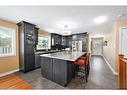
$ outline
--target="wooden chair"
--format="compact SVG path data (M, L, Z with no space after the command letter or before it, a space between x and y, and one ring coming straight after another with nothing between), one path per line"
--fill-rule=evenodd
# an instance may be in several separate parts
M88 66L87 64L88 68L87 66L88 70L89 73L90 68L90 60L91 54L89 53L84 54L82 57L78 58L80 59L84 59L87 55L88 59Z
M77 73L82 73L83 75L84 76L80 75L77 76L84 78L85 78L86 82L88 82L88 78L90 69L90 63L89 62L90 54L86 54L86 55L81 57L73 63L77 65L78 65L79 69L78 67Z

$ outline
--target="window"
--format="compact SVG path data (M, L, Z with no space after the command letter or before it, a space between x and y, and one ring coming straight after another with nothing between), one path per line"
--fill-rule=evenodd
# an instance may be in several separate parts
M15 29L5 27L1 26L0 27L0 57L5 56L9 56L16 55L16 33Z
M50 49L50 37L46 36L39 35L38 37L38 41L37 50L42 49Z
M127 37L127 27L122 27L121 30L121 47L120 45L121 49L121 53L124 54L125 58L127 58L127 43L126 45Z

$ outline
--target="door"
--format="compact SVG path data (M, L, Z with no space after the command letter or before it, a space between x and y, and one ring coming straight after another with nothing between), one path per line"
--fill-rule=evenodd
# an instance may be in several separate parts
M103 38L102 37L100 38L92 38L91 51L93 56L94 55L102 55L103 51Z
M127 28L122 28L121 31L121 52L127 59Z

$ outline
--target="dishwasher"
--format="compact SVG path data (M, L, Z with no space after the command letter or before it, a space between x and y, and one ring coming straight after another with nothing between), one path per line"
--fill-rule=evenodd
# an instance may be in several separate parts
M35 54L35 68L40 68L41 67L40 56L42 54Z

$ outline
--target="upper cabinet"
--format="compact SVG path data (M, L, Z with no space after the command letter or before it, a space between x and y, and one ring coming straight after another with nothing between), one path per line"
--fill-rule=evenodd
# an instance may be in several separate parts
M61 47L68 48L72 49L72 42L74 41L78 41L82 42L82 51L84 52L88 51L88 38L89 40L88 36L89 38L88 33L82 33L65 36L62 36L58 34L52 33L51 34L51 44L52 48L56 49L56 48L60 47L59 48Z
M62 45L67 47L72 48L72 36L70 35L68 36L62 36Z
M62 43L62 36L58 34L52 33L51 34L51 46L57 45L61 45Z
M71 36L66 36L66 46L70 48L72 48L72 36L70 35Z
M84 33L80 33L82 34L73 34L72 37L72 41L82 41L82 37Z
M35 27L35 33L34 38L36 46L38 43L38 32L39 28Z
M83 35L82 33L82 48L83 46L82 51L84 52L88 52L88 48L89 40L89 34L88 33L84 33Z
M88 43L89 39L88 41L89 37L89 34L87 33L80 33L78 34L73 34L72 37L72 41L82 41L82 50L83 52L87 52L88 50Z

